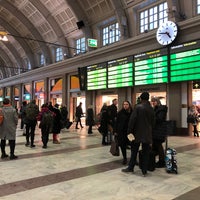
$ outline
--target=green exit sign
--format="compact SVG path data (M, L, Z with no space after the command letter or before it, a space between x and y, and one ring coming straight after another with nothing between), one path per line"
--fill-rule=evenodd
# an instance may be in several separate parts
M95 39L88 39L88 46L91 47L97 47L97 40Z

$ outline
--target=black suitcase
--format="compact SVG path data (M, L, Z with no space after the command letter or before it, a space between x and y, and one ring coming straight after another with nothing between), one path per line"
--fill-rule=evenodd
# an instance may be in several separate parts
M155 153L151 150L149 153L149 160L148 167L148 171L154 171L155 169ZM142 165L143 159L142 150L140 150L139 153L139 164L140 170Z
M68 130L70 128L73 123L73 122L68 121L66 127Z

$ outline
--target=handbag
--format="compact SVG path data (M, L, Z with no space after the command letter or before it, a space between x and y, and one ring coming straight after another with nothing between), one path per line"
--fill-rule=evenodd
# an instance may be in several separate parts
M118 145L116 137L115 137L113 141L111 143L110 149L110 153L114 156L120 156L119 146Z
M187 123L195 123L196 120L194 116L192 115L188 115L187 118Z

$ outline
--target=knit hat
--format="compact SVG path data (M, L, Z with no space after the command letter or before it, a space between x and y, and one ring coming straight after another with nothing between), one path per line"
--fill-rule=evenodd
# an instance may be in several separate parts
M149 93L147 92L143 92L140 96L141 99L144 100L149 100Z

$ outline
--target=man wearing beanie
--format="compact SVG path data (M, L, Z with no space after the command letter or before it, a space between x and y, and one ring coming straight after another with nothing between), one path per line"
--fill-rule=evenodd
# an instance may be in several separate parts
M134 172L134 167L136 163L137 154L139 149L140 143L142 144L142 152L143 159L142 157L143 162L140 164L142 164L141 169L143 176L146 176L147 172L149 157L150 148L150 144L152 144L152 129L154 125L155 121L155 118L154 111L149 101L149 94L148 92L144 92L140 95L141 103L136 105L133 111L129 121L128 130L128 134L133 134L134 138L132 142L131 156L128 167L124 169L122 169L122 172Z

